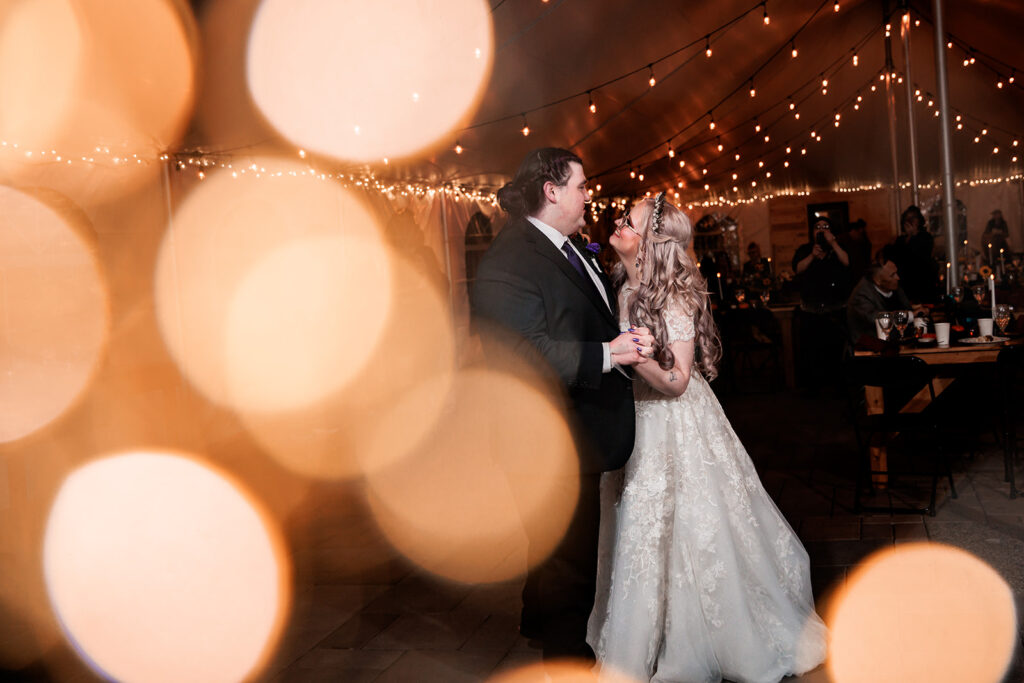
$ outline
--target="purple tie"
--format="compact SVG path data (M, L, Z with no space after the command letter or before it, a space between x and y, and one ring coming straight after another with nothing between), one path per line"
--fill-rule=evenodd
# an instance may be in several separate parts
M562 248L563 252L567 255L569 262L583 278L592 283L591 278L585 273L584 266L582 262L568 240L563 243Z

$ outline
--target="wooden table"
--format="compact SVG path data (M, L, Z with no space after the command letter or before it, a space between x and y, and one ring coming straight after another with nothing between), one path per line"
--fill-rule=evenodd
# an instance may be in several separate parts
M983 365L994 364L1000 351L1006 347L1024 344L1024 339L1014 339L1000 344L984 345L959 345L954 343L948 347L924 346L908 346L900 349L900 356L910 355L918 357L930 365L955 367L969 365ZM866 405L868 414L879 414L884 412L884 400L882 388L865 386ZM919 412L931 401L931 394L925 386L901 408L900 412ZM887 448L883 445L870 447L871 470L884 472L887 468ZM952 384L955 378L949 377L935 377L932 381L932 388L936 397ZM884 488L887 478L885 474L874 474L873 480L880 488ZM870 351L855 351L855 357L876 357L881 354Z

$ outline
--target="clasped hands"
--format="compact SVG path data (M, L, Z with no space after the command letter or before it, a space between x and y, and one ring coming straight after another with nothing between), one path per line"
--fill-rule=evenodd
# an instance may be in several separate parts
M631 366L645 363L654 354L654 338L649 329L644 327L636 327L622 333L610 342L609 348L612 362L622 366Z

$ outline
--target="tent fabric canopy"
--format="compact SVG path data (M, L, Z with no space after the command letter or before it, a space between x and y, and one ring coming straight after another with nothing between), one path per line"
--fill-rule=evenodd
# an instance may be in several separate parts
M494 188L513 173L527 150L540 146L563 146L580 153L599 196L630 196L663 189L678 189L682 200L697 201L720 196L732 199L789 191L891 185L892 175L885 91L885 23L892 24L892 65L899 79L905 71L899 23L903 11L893 3L866 1L795 2L735 0L678 3L665 0L639 3L511 0L494 3L495 56L493 72L475 116L424 164L421 158L394 165L390 172ZM1024 6L1007 0L966 0L946 4L946 25L954 45L947 52L951 106L965 127L953 133L956 178L963 181L1006 177L1020 172L1013 141L1024 132L1024 79L1012 78L1018 56L1011 40L1024 31ZM933 28L930 3L911 4L911 74L922 101L914 100L920 183L937 183L941 177ZM894 81L900 183L910 182L905 86ZM456 140L465 150L454 152Z

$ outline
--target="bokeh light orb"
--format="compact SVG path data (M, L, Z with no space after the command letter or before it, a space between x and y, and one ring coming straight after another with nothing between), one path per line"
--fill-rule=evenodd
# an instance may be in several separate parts
M241 680L257 672L276 643L289 607L289 572L279 537L250 497L226 477L188 457L171 453L131 451L94 461L71 472L58 491L46 525L43 556L46 581L51 602L68 637L85 660L106 676L127 681L210 681Z
M300 146L338 158L362 161L410 155L438 141L472 113L491 69L493 42L490 8L484 0L450 0L439 4L402 0L390 2L338 2L334 0L264 0L254 18L247 55L247 78L254 102L281 134Z
M436 275L417 267L398 251L391 251L390 299L380 307L388 313L376 343L371 343L366 333L373 317L344 321L348 339L330 352L331 358L348 361L369 352L361 370L338 390L310 405L269 413L245 411L240 414L250 434L276 460L294 472L320 479L353 479L400 461L421 443L434 428L447 404L455 368L455 341L447 295ZM336 290L342 296L364 296L361 288L354 290ZM414 235L406 234L405 243L413 242ZM240 334L238 347L249 337ZM292 380L284 378L280 383L287 387ZM368 300L381 304L371 295Z
M522 574L530 564L541 562L562 539L576 505L579 489L578 460L564 414L557 401L536 384L507 374L470 368L457 375L445 416L418 451L391 466L367 474L367 495L375 520L390 543L410 560L437 575L467 583L501 582ZM413 404L432 399L429 385L403 398Z
M303 166L281 159L255 159L251 168L273 167L273 175L222 169L197 186L178 208L160 250L155 277L157 312L161 333L173 357L185 375L208 398L239 411L261 413L304 408L336 390L356 374L370 356L383 329L391 296L391 270L389 253L369 210L357 196L333 182L315 177Z
M368 285L379 287L388 281L379 278L379 270L388 263L388 255L377 241L334 235L312 238L283 246L255 264L240 282L232 300L225 323L224 355L232 403L245 405L247 411L262 413L307 406L343 386L374 353L388 313L386 287L367 294L362 289Z
M66 412L83 392L97 368L109 338L110 316L107 288L92 244L91 229L85 217L67 201L55 196L43 201L38 197L0 185L0 339L0 442L8 442L32 434Z
M834 683L875 683L886 680L914 683L997 683L1002 680L1014 649L1017 635L1014 596L1006 581L984 561L961 549L934 543L914 543L879 552L861 564L847 580L846 587L835 596L826 618L831 637L827 667Z
M100 199L127 191L160 172L159 154L179 140L192 107L195 82L193 57L198 39L193 17L185 4L174 0L24 0L0 5L0 169L22 185L45 185L78 198Z
M567 659L533 664L502 672L488 678L486 683L640 683L633 678L607 668L599 669L594 663Z

